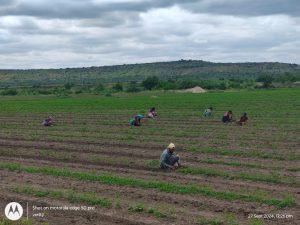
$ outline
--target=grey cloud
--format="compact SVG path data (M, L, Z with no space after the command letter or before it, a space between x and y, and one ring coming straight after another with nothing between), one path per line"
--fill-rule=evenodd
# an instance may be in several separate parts
M248 16L258 16L262 15L283 14L298 17L300 16L300 5L299 0L204 0L200 2L192 3L182 4L182 7L195 13L202 13L221 14L225 15Z
M130 2L132 1L124 2L113 2L108 3L98 4L90 0L82 1L75 1L67 0L63 1L55 0L50 1L44 0L36 1L20 0L16 0L17 4L12 7L8 8L0 8L0 15L11 15L32 16L44 18L67 18L71 19L78 18L94 18L100 16L106 12L126 12L130 11L135 12L144 12L150 9L157 8L161 8L173 6L175 3L179 4L183 1L177 0L145 0ZM188 0L184 3L194 2L198 2L200 0Z

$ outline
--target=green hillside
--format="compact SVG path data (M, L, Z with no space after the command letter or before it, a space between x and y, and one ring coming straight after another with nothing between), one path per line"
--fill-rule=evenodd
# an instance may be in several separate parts
M215 63L198 60L179 60L181 61L134 64L110 66L74 68L54 69L40 69L18 70L0 70L0 87L32 86L37 85L61 85L67 83L80 84L85 85L101 83L123 82L134 81L141 81L150 76L156 76L163 80L168 79L179 80L190 79L194 80L228 78L255 78L266 73L273 76L292 75L300 77L300 65L283 63Z

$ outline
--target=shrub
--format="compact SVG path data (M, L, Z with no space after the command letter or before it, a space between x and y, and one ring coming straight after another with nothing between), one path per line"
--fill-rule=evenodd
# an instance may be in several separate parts
M114 84L112 88L114 90L118 92L123 90L123 86L122 83L118 82L119 83Z
M147 79L142 82L142 86L147 90L151 90L159 85L159 78L155 76L150 76L152 77L145 78Z
M3 91L2 90L1 95L6 96L11 95L9 96L14 96L18 94L18 91L15 89L7 89Z

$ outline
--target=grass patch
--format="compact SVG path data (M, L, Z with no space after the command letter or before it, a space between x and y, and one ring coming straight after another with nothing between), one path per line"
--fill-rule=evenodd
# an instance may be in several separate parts
M206 168L198 167L196 168L181 168L177 170L179 172L185 174L197 175L200 174L207 176L218 176L223 177L229 179L239 179L255 181L260 181L272 183L293 184L295 183L295 180L291 177L287 177L289 178L285 179L277 173L275 172L271 172L271 174L263 175L265 174L252 174L246 173L230 174L229 172L217 170L210 168Z
M152 214L156 217L159 218L164 218L168 217L167 213L165 213L155 208L149 208L147 212L147 213Z
M73 203L82 202L86 203L90 205L96 205L105 208L110 208L112 205L111 201L105 198L100 198L95 195L96 194L90 193L78 193L74 191L63 192L61 191L55 191L45 190L47 191L38 190L28 186L23 186L25 187L17 187L13 190L18 193L23 193L31 195L38 197L50 197L60 199L66 199L70 202Z
M164 218L168 217L168 213L163 212L157 208L151 207L147 209L143 203L137 203L135 204L128 209L128 211L132 212L136 212L139 213L144 212L152 215L158 218Z
M147 159L146 164L147 167L152 169L159 168L160 164L160 161L158 160L148 160Z
M300 156L298 155L291 154L289 155L283 155L259 152L255 151L249 151L245 152L238 150L231 150L212 148L205 148L195 147L191 146L193 147L188 147L186 150L190 152L197 153L205 153L221 155L229 156L248 157L262 158L266 159L283 160L294 160L292 161L299 160L300 158Z
M56 177L71 177L80 180L92 181L96 181L104 184L113 185L126 186L137 187L147 189L155 189L159 191L164 192L184 194L200 194L204 196L233 201L234 200L239 200L243 201L252 202L264 203L270 205L274 205L280 207L292 207L296 205L295 200L290 198L283 199L265 198L260 196L256 196L251 194L243 194L234 192L226 191L217 191L209 187L203 186L193 185L195 184L181 185L160 181L146 180L107 174L97 174L85 172L79 172L70 170L65 168L61 169L50 167L43 167L25 166L20 164L14 163L0 163L0 169L7 169L13 171L21 171L31 173L35 173L53 176Z
M140 203L138 203L134 205L129 208L128 211L133 212L144 212L145 206L144 208L144 204Z
M204 168L198 167L196 168L181 168L177 170L179 172L185 174L189 174L194 175L201 174L207 176L220 176L228 178L231 177L230 173L209 168Z
M287 168L287 171L294 172L299 172L300 171L300 167L296 167L294 168Z
M250 220L250 225L263 225L263 223L261 219L253 218Z
M16 221L12 221L5 218L0 218L0 225L34 225L31 220L22 219L22 217L20 220ZM42 225L45 225L49 223L47 223L42 223Z
M128 166L130 163L128 159L123 158L113 159L108 157L104 157L96 155L91 155L93 156L89 156L88 160L91 162L96 163L103 163L111 165L123 165Z
M207 160L204 160L200 161L206 163L211 164L215 164L226 165L238 167L256 168L264 168L263 166L256 164L243 163L235 161L228 162L221 160L205 159Z
M203 217L199 217L196 223L196 224L203 225L224 225L224 222L217 218L214 218L210 219Z

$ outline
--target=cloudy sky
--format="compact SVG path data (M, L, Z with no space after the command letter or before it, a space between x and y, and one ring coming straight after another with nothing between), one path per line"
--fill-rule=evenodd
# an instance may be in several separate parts
M275 61L300 64L300 0L294 0L0 0L0 68L20 69L25 68L53 68L80 67L163 61L186 59L199 59L216 62Z

